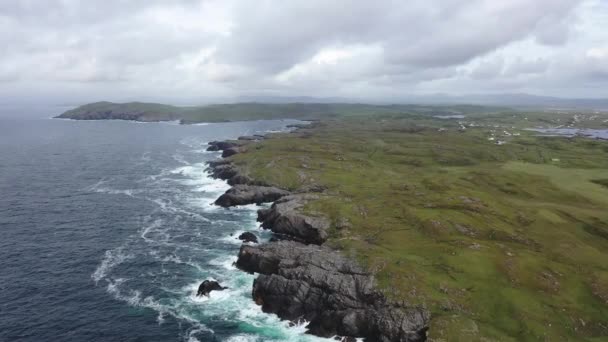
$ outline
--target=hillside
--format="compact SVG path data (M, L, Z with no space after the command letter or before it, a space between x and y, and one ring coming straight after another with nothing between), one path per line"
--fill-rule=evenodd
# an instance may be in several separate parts
M220 104L191 107L180 107L161 104L136 102L126 103L98 102L77 107L56 117L58 118L81 120L108 120L113 119L150 122L157 121L173 121L178 120L184 124L207 122L241 121L271 119L289 119L313 120L374 115L386 117L399 116L406 114L429 115L446 115L508 111L508 108L467 105L443 106L417 105L383 105L332 103L250 103Z
M526 116L493 118L465 122L452 120L410 118L378 120L358 118L322 122L293 134L276 135L231 157L232 162L249 178L298 193L307 189L326 189L303 210L311 216L325 216L332 222L327 243L344 254L358 260L376 275L387 296L413 304L422 304L431 311L430 341L601 341L608 335L608 253L608 191L605 186L608 173L608 141L579 138L543 136L513 127L524 127L531 122L563 123L565 117L537 114L535 118ZM603 116L595 126L608 118Z

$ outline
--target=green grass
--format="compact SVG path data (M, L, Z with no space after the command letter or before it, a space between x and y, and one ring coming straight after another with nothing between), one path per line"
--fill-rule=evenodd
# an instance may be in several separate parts
M608 188L608 179L593 179L590 181L596 184L597 184L606 188Z
M508 143L500 146L487 139L493 128L480 127L459 131L455 122L433 120L423 116L377 120L358 118L324 122L316 128L289 135L282 135L248 147L248 152L234 156L234 161L251 176L285 188L296 189L315 183L328 187L326 195L307 206L306 210L326 213L337 228L345 218L351 225L333 229L328 244L355 258L375 272L379 284L388 296L428 306L433 315L429 337L437 341L529 341L604 340L608 338L608 193L602 182L608 177L608 142L577 138L573 139L536 137L532 132L520 131L521 135L509 137ZM447 127L448 131L438 131L439 126Z

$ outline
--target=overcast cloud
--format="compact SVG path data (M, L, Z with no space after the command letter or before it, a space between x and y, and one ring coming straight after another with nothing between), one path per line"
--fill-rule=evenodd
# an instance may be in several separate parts
M507 93L522 92L569 97L606 97L608 86L608 0L473 0L347 1L305 0L301 1L125 0L84 1L74 0L0 0L0 95L4 100L18 98L54 98L60 101L147 99L176 99L196 101L243 96L296 96L343 97L363 99L389 99L412 94L453 93Z

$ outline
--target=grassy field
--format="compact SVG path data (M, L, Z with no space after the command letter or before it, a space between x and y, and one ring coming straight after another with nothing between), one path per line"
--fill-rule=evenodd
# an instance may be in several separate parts
M536 137L534 133L517 129L526 125L524 116L512 116L494 121L479 113L478 124L465 128L456 120L439 120L420 115L374 119L356 118L322 122L316 128L289 135L280 135L249 147L248 152L232 158L253 177L292 190L315 184L329 188L320 200L310 203L306 210L327 214L333 223L329 244L356 258L376 273L380 286L393 298L426 305L433 315L429 337L435 341L607 341L608 334L608 142L579 138ZM555 120L557 116L539 117L534 120ZM502 139L506 142L499 146L496 139Z

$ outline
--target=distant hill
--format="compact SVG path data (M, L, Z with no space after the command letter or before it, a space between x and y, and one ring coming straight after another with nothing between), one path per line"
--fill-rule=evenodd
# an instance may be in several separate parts
M458 96L439 95L433 100L440 103L472 103L482 105L491 105L517 107L523 107L553 109L557 108L568 109L579 109L602 110L608 110L608 99L561 98L546 96L541 96L519 93L513 94L496 94L492 95L486 94Z
M468 105L463 104L446 106L420 105L379 105L348 103L244 103L222 104L192 107L182 107L160 104L136 102L125 103L97 102L78 107L61 114L57 118L81 120L110 120L114 119L151 122L158 121L173 121L177 120L185 124L203 122L241 121L267 119L286 119L313 120L346 117L376 115L380 116L413 115L442 115L507 111L509 108Z
M168 105L149 103L136 102L124 103L100 102L96 102L77 107L77 108L66 111L55 118L60 118L80 120L120 120L143 121L172 121L182 119L184 108Z
M411 94L394 97L389 100L368 100L364 101L353 99L337 97L294 97L264 96L258 97L252 96L236 98L241 102L276 103L357 103L363 102L380 105L388 103L401 104L407 104L442 105L471 104L487 106L502 106L523 108L544 109L567 109L608 110L608 98L604 99L600 98L565 98L546 96L542 96L520 93L479 94L453 95L441 93L436 94L414 95Z

